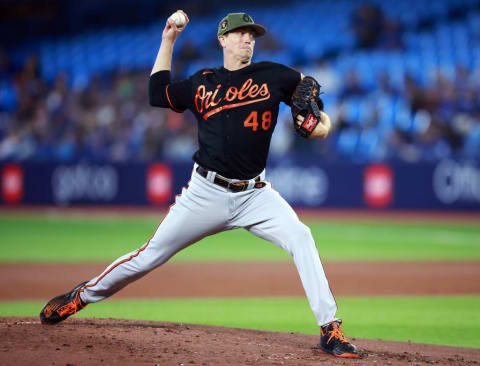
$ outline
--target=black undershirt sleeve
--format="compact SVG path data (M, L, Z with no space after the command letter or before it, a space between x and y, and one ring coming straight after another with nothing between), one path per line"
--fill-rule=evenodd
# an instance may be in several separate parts
M166 70L157 72L150 76L149 83L149 99L150 105L165 108L170 108L177 112L184 112L189 107L191 90L191 80L187 79L176 83L171 83L170 71Z

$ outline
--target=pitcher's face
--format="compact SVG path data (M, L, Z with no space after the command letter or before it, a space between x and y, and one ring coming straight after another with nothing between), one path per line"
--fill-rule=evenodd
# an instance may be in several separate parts
M249 63L252 57L255 44L255 33L251 27L240 27L242 28L235 29L222 36L218 36L221 46L226 50L226 56L235 59L239 60L243 63Z

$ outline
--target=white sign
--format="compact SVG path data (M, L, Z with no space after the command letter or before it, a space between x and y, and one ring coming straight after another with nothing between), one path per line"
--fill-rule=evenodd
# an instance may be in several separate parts
M268 180L272 182L273 186L283 197L286 201L293 203L300 203L311 206L321 205L327 198L329 182L326 173L320 168L315 166L311 167L279 167L268 169L267 174Z
M436 166L433 176L433 189L438 199L443 203L448 204L452 204L456 202L472 203L476 203L480 202L480 168L471 163L461 163L450 160L444 160Z
M113 199L117 194L118 190L118 175L116 171L112 166L107 166L73 165L75 166L60 166L55 169L52 176L52 188L54 201L58 204L66 204L76 200L109 201Z

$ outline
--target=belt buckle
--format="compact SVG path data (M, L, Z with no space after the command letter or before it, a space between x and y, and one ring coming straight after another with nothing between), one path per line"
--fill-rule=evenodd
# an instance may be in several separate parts
M246 182L228 182L227 189L234 191L235 190L230 187L240 188L238 191L238 192L245 191L247 186L249 185L244 183Z

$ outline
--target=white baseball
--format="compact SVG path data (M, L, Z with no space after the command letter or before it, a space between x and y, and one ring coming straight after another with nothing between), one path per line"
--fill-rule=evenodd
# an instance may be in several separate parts
M175 12L170 16L170 20L171 19L175 22L176 26L181 27L186 23L186 20L185 15L180 12Z

